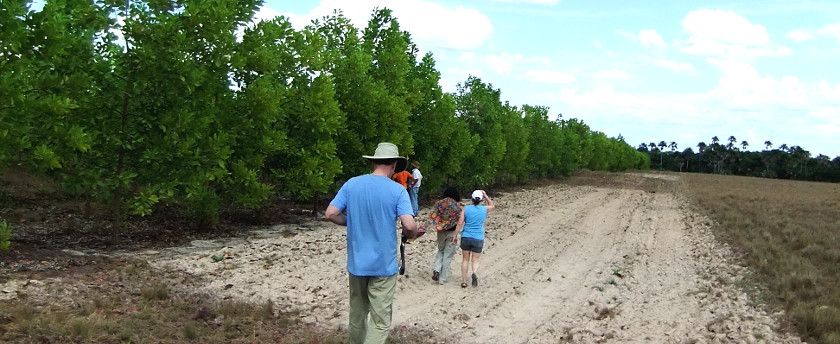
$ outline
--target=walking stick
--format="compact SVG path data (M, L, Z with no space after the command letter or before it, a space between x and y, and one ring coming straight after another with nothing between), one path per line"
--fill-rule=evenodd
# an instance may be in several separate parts
M404 276L405 272L405 267L406 263L405 258L405 244L407 240L404 234L401 238L400 249L401 261L402 263L399 269L399 274Z

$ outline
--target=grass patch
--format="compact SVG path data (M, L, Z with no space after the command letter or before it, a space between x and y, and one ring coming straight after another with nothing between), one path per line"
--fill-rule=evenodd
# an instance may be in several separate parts
M180 276L167 276L165 272L156 271L142 262L113 261L106 265L97 267L94 271L72 272L58 284L45 287L42 293L34 293L12 300L0 301L0 342L5 343L277 343L285 344L300 343L345 343L347 334L345 330L324 328L323 325L303 323L299 314L279 312L272 301L258 303L214 299L206 295L195 295L183 291L191 288L170 288L176 283L189 285L203 283L199 280ZM432 334L416 329L408 330L401 328L393 330L390 337L393 343L441 343Z
M32 295L11 300L0 301L0 343L181 343L185 342L204 343L340 343L346 340L346 332L327 330L315 325L301 323L299 315L276 312L273 302L259 304L221 300L212 300L171 289L172 281L164 280L160 273L141 263L116 262L95 272L89 272L67 277L62 284L45 288L43 295ZM199 281L180 281L178 283L198 283ZM73 290L62 294L61 290Z
M785 310L787 318L802 338L809 342L840 344L840 271L837 267L840 260L840 185L836 184L700 174L680 174L685 179L690 199L709 213L721 238L742 253L745 263L755 272L745 278L767 289L763 296L768 304Z

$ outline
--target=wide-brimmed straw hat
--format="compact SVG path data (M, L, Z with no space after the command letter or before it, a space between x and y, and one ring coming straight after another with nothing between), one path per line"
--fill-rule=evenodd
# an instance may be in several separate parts
M363 157L369 160L379 160L396 159L397 163L394 172L399 172L404 171L407 165L407 158L399 155L398 147L392 143L387 142L383 142L378 144L373 156L363 155Z

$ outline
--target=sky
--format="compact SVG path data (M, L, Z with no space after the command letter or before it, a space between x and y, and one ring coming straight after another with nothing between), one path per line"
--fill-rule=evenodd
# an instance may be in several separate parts
M357 27L364 28L375 7L388 7L422 52L431 52L442 75L441 84L445 92L452 92L472 74L501 92L502 101L515 106L528 105L549 107L549 117L576 118L611 137L622 135L627 143L635 147L642 143L676 142L680 151L691 147L696 153L698 142L710 143L715 135L724 143L733 135L738 145L747 140L749 151L765 150L765 141L771 141L774 149L783 144L800 146L814 157L821 153L832 158L840 156L840 1L771 0L693 1L490 0L267 0L258 14L259 19L284 15L299 29L339 8Z

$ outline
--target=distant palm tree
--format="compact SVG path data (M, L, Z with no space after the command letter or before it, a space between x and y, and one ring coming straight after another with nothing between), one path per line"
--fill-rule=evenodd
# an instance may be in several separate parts
M669 147L673 153L674 152L678 149L678 146L676 142L672 141L669 145Z
M735 144L737 141L737 140L734 136L730 136L728 139L728 143L726 147L729 150L731 150L736 147Z
M773 145L771 141L767 140L764 144L767 150L771 149Z
M668 145L664 142L666 141L660 141L660 143L658 144L660 155L660 171L662 170L663 166L663 154L662 150Z
M783 144L780 145L779 148L781 151L786 152L788 151L788 145L783 143Z
M717 145L719 142L719 138L716 136L715 135L712 139L712 143L713 145Z
M749 146L749 145L747 141L743 141L742 140L741 145L744 151L746 151L748 146Z

